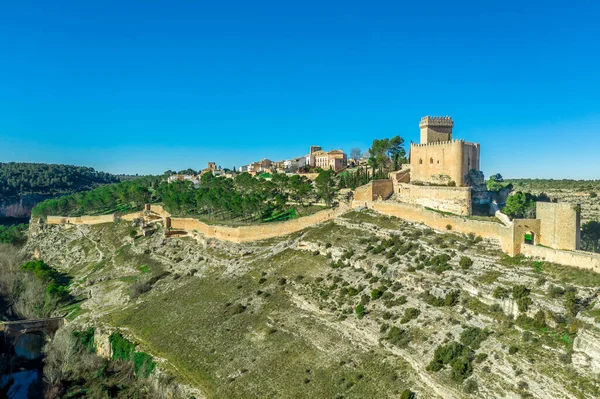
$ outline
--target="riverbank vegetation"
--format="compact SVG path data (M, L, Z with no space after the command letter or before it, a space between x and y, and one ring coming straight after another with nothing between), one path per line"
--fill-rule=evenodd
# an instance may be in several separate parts
M64 327L58 331L54 337L44 348L45 359L43 373L47 383L45 395L46 399L63 398L156 398L165 397L155 386L166 390L170 383L166 380L155 385L151 384L147 378L154 367L154 363L151 357L143 352L134 352L134 345L117 333L111 336L113 355L112 359L104 359L96 354L94 341L95 329L91 328L81 331L74 330L69 327ZM176 398L180 396L170 388L171 397Z
M69 291L70 279L68 275L59 272L42 261L33 261L25 262L14 246L0 243L0 318L5 320L42 318L51 316L58 307L68 304L72 301Z

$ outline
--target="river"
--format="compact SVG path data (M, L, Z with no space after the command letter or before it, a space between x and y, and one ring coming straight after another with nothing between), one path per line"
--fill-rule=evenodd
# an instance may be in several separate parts
M0 376L0 398L6 396L12 399L18 399L39 398L43 397L42 370L43 364L42 349L45 342L45 337L40 334L25 334L18 339L14 346L14 356L10 360L13 366L13 371L8 374Z

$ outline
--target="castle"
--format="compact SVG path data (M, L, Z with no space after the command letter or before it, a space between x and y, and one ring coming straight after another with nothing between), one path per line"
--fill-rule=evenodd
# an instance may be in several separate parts
M480 165L480 147L478 143L470 143L463 140L453 140L452 133L454 123L451 117L434 117L426 116L421 119L420 126L420 144L411 143L410 152L411 181L429 184L459 186L467 186L467 176L471 170L479 171Z

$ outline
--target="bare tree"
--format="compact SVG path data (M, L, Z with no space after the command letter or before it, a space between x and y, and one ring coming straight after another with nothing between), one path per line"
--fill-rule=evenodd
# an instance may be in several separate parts
M359 160L361 156L361 152L360 148L356 148L352 148L352 149L350 153L350 158L354 160L354 161L358 161Z

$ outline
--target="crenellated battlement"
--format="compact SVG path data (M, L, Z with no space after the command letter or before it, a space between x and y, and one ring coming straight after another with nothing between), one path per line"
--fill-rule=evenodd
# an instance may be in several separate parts
M454 124L451 116L426 116L421 119L419 126L422 127L432 126L433 127L453 127Z
M450 144L455 143L464 143L464 139L457 139L455 140L445 141L441 141L426 143L421 144L417 143L411 143L411 147L422 147L437 146L441 146Z

